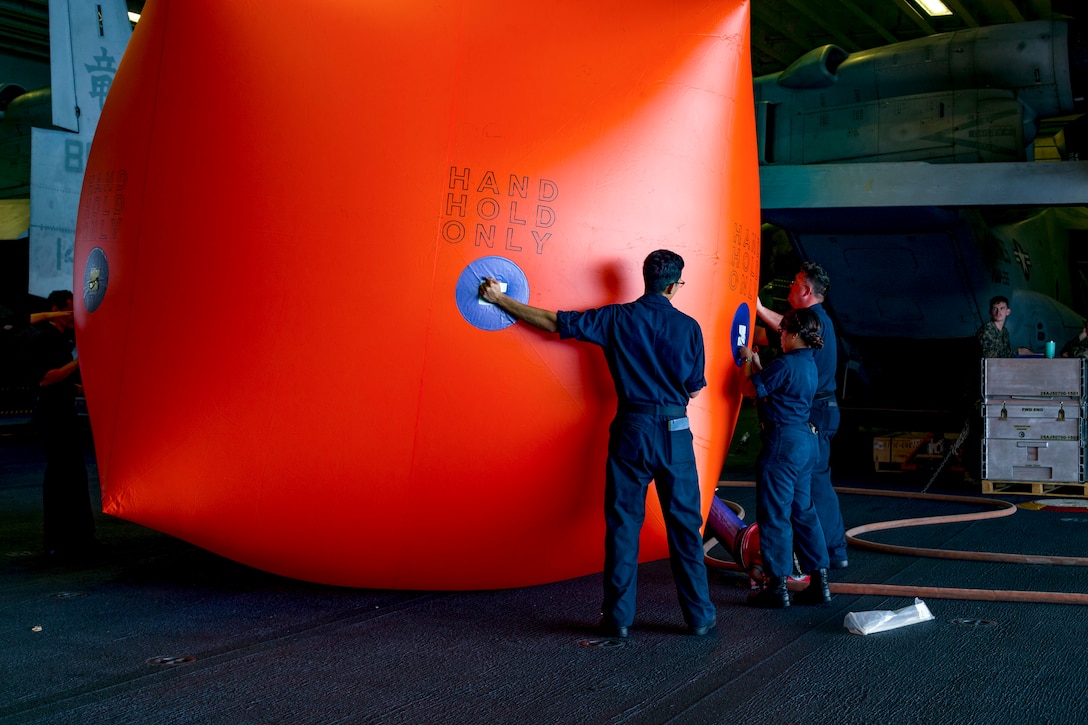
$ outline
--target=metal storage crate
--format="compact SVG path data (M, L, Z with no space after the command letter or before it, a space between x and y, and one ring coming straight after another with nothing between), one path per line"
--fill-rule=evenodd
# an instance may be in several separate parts
M984 401L982 408L984 427L983 438L1076 441L1085 439L1085 418L1082 400L1074 398L1046 399L1031 400L1020 398L997 398Z
M988 358L982 360L982 417L983 421L982 470L984 485L996 482L1080 483L1086 480L1085 440L1088 435L1088 415L1085 410L1088 397L1088 360L1081 358Z
M1021 396L1042 397L1063 397L1082 398L1087 387L1085 379L1088 360L1081 358L983 358L982 363L982 393L984 398Z
M983 439L983 477L990 480L1011 481L1080 482L1084 480L1084 450L1083 441L1064 441Z

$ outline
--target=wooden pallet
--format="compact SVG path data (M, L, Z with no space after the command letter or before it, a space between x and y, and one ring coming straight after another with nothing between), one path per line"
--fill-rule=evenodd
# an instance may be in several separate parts
M1088 483L1027 481L1000 481L982 480L982 494L1014 494L1071 497L1088 497Z

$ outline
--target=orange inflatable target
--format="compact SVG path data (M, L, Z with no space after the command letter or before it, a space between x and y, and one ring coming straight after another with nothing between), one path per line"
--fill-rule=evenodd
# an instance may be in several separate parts
M76 250L77 330L106 511L255 567L314 582L377 588L473 589L529 585L597 572L602 568L604 459L616 395L600 350L502 320L470 294L480 273L500 275L510 291L538 307L575 309L634 299L642 293L641 262L652 249L671 248L686 258L685 286L675 305L700 320L707 343L709 389L689 407L707 507L714 490L740 399L733 349L747 327L758 278L758 204L746 2L511 3L494 1L355 3L313 0L305 8L269 0L257 14L248 6L204 0L151 0L132 38L103 110L81 197ZM642 536L643 561L668 556L655 500Z

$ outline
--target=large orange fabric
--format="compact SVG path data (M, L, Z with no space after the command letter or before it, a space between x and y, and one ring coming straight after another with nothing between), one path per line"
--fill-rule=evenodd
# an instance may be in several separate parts
M705 503L709 507L741 398L734 348L749 326L758 277L759 204L746 3L642 0L546 3L317 0L301 5L151 0L133 36L106 103L90 156L77 230L75 275L79 345L106 512L151 527L259 569L314 582L379 588L478 589L543 583L600 571L603 561L603 487L607 432L616 398L601 350L518 325L488 327L457 286L490 262L509 272L531 305L575 309L634 299L642 292L641 261L653 249L672 248L688 262L676 306L701 321L707 343L709 388L689 406ZM642 561L668 556L656 500L643 533Z

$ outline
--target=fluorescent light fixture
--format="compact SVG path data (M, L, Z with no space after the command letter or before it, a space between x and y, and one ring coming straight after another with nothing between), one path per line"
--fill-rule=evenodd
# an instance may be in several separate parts
M929 16L947 16L953 14L951 10L940 0L914 0Z
M128 16L129 20L134 24L138 22L140 18L140 13L129 11Z

